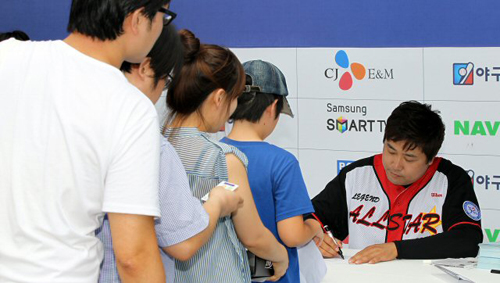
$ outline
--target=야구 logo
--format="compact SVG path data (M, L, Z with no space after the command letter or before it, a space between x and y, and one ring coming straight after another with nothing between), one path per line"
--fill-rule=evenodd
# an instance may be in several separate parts
M453 66L453 81L454 85L473 85L474 83L474 64L470 62L468 63L454 63Z

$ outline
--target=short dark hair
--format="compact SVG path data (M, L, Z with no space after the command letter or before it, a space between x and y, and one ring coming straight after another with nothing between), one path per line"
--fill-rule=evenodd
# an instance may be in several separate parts
M427 158L427 162L430 162L437 154L444 140L445 128L439 110L432 110L431 105L422 103L415 101L407 101L402 103L392 112L387 121L383 141L389 140L392 141L405 141L404 150L411 150L419 147Z
M11 32L0 33L0 42L7 39L11 38L15 38L16 40L25 41L26 41L30 40L29 36L24 32L20 30L15 30Z
M258 92L245 92L240 96L238 98L238 105L236 109L233 113L230 118L232 121L245 120L254 123L259 121L267 107L272 104L276 100L278 100L276 108L276 115L275 120L279 116L283 107L283 96L274 94ZM252 78L246 74L246 85L252 85Z
M150 65L154 73L154 82L156 87L160 79L164 79L172 73L181 71L183 61L183 53L184 55L183 47L180 40L180 37L174 24L170 23L168 26L164 27L161 33L147 57L150 57ZM120 68L124 72L130 73L132 64L128 62L124 62Z
M171 0L73 0L71 7L69 21L67 29L68 32L77 32L90 37L102 40L114 40L123 33L123 23L126 17L131 13L139 9L143 8L143 14L151 21L161 7L169 3Z

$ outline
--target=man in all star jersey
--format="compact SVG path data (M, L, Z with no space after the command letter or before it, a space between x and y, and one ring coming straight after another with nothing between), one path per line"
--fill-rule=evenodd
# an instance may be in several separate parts
M349 247L362 250L350 259L351 264L374 263L396 259L425 259L471 257L476 256L478 251L478 243L482 242L481 213L470 177L462 168L441 157L436 157L444 139L444 125L438 111L432 110L431 106L414 101L401 103L388 118L383 141L383 153L350 163L313 200L315 214L322 224L330 227L335 238L343 240L349 235ZM324 236L324 241L320 249L324 257L337 257L338 248L329 237Z

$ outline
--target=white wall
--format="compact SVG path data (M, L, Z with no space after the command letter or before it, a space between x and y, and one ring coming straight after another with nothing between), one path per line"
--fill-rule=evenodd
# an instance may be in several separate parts
M485 230L485 241L500 240L500 235L495 239L495 230L500 233L500 169L498 165L500 161L500 83L497 79L500 75L500 48L352 48L342 49L347 53L350 63L357 62L366 68L366 76L360 80L354 79L350 90L341 90L338 83L342 74L352 69L343 69L336 64L335 55L341 49L329 48L260 48L239 49L232 49L242 62L254 59L260 59L271 62L280 68L286 77L290 94L289 99L296 118L281 115L279 125L268 141L287 149L299 159L307 186L311 197L315 196L337 173L344 161L351 161L381 152L384 122L395 107L405 100L417 100L432 104L434 108L440 110L446 127L445 142L439 154L474 174L474 185L483 213L483 226ZM454 85L453 63L470 63L474 64L473 85ZM328 129L328 119L336 120L341 116L358 127L343 132ZM456 132L455 121L462 125L469 123L469 130L466 135L461 131ZM339 110L337 106L359 106L354 113ZM328 68L330 77L338 68L338 78L327 78L324 73ZM484 71L489 73L488 82L485 75L479 76Z
M356 62L361 64L368 70L362 80L353 79L352 87L348 90L341 90L339 86L340 77L347 71L336 64L335 55L341 49L329 48L232 48L242 63L255 58L271 62L280 68L286 77L290 94L288 98L295 116L281 115L277 128L268 141L288 150L299 159L305 180L311 197L319 193L345 163L381 152L384 127L383 122L402 101L417 100L432 104L434 108L440 110L446 127L445 142L439 154L466 169L474 179L474 185L483 213L483 228L486 241L500 241L500 143L500 83L497 79L500 74L500 48L357 48L343 49L347 54L351 63ZM474 63L474 80L472 85L454 85L453 63ZM343 132L327 129L329 119L336 121L340 116L357 127ZM461 125L469 124L469 131L465 134L455 129L456 120ZM327 78L324 73L327 68L332 75L332 69L338 69L338 78ZM156 106L162 116L165 112L164 96ZM354 112L339 110L339 106L357 107ZM487 69L490 75L487 82L485 76L477 76ZM364 122L365 128L359 127ZM231 128L227 125L226 132Z

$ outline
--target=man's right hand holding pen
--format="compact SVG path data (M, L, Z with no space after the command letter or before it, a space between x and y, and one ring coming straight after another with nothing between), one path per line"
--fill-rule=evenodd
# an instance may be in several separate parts
M334 238L330 230L329 230L327 225L325 225L325 236L322 243L319 248L323 256L323 257L328 258L336 257L338 255L344 258L341 250L342 246L342 241L339 240Z

